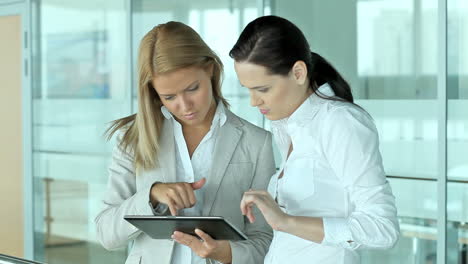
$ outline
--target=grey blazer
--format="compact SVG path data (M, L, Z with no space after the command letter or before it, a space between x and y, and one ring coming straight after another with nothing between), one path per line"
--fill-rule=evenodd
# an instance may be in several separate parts
M256 220L252 225L240 212L240 203L243 193L249 189L267 189L270 178L275 172L275 167L272 148L272 138L270 133L249 123L226 109L227 121L220 129L215 145L215 152L212 171L207 177L205 188L204 206L202 210L203 215L209 215L222 216L241 229L248 237L248 241L230 242L233 264L263 263L264 257L269 247L272 237L272 231L259 211L255 208ZM170 264L174 241L168 240L154 240L134 227L123 219L123 215L154 215L153 211L149 203L150 188L154 182L176 182L175 146L172 123L164 121L161 138L159 161L160 167L147 171L135 171L132 153L125 153L116 146L109 170L108 186L103 201L104 207L95 220L99 242L108 250L113 250L126 247L131 241L135 241L125 264L151 264L155 263ZM206 263L216 263L207 258Z

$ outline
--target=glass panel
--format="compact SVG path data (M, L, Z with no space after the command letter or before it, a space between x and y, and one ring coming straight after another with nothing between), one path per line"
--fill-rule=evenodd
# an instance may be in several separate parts
M393 249L384 251L378 250L365 250L361 252L362 263L382 263L386 264L395 263L413 263L421 264L436 263L437 239L437 182L430 180L389 179L391 185L396 199L396 204L398 211L401 235L397 244ZM415 194L417 194L417 202L415 199Z
M371 99L437 99L437 93L437 56L433 56L437 53L437 1L431 0L399 0L397 1L358 1L357 5L358 67L358 73L360 82L359 97Z
M468 107L468 52L466 48L468 43L468 2L463 0L448 0L448 23L447 27L448 35L447 43L448 65L448 77L447 84L448 106L447 148L448 152L447 160L448 164L448 180L447 214L448 219L447 228L447 253L448 263L458 264L459 263L468 263L468 213Z
M134 65L136 65L136 61L138 50L138 46L141 39L150 29L159 24L173 20L183 22L190 26L199 33L204 40L218 55L224 64L224 78L222 90L223 94L228 100L231 105L231 110L238 115L251 122L259 126L263 127L263 117L254 107L248 107L249 103L249 98L247 89L241 87L235 74L233 65L233 61L228 54L246 24L257 17L257 12L256 1L221 1L205 0L196 2L185 0L168 1L160 0L139 0L133 2L133 37L132 35ZM134 111L136 111L136 99L134 99Z
M463 182L449 182L447 186L447 215L448 219L447 226L447 263L459 264L460 263L464 264L468 263L468 205L468 181Z
M448 87L447 92L449 100L448 103L448 125L447 129L448 151L448 178L455 179L468 180L468 160L466 157L468 146L468 52L466 48L468 44L468 2L460 0L449 0L448 5L449 10L448 15Z
M435 60L437 37L437 0L389 1L310 1L302 0L293 2L269 1L269 8L273 13L288 18L301 28L305 34L313 50L321 54L333 64L350 83L358 103L371 113L376 122L381 138L381 149L387 174L391 175L424 178L436 178L437 167L437 112L436 75L437 65Z
M418 0L408 1L357 1L357 58L358 78L359 82L355 92L358 98L367 99L358 102L368 110L375 119L381 137L381 149L387 174L391 175L424 178L437 178L438 155L437 150L437 74L436 51L437 45L437 0Z
M126 13L126 1L65 1L43 0L34 2L35 10L35 38L34 57L39 58L32 67L37 75L34 79L33 118L33 171L35 187L35 259L49 263L124 263L126 251L108 252L97 242L94 220L101 207L101 198L107 182L107 168L112 144L107 144L102 136L109 121L130 113L130 103L128 67L127 60L129 47L126 29L129 22Z

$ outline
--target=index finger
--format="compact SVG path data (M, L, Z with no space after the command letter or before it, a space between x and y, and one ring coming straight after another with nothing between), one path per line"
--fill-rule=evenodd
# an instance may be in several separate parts
M243 215L246 215L248 211L249 207L250 207L254 204L256 204L256 195L245 192L241 201L240 206L241 211Z
M188 184L189 188L186 188L190 202L192 207L195 205L196 201L196 199L194 191L191 187L190 184Z

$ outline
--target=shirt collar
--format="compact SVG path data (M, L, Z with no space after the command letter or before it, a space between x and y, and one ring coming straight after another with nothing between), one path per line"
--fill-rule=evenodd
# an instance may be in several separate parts
M313 93L294 111L292 115L283 119L277 120L271 122L271 130L274 136L282 157L286 157L291 141L292 140L291 135L296 131L298 126L301 127L309 123L310 123L310 119L313 119L320 108L320 105L327 101L317 95L317 93ZM331 87L326 83L318 88L318 94L323 97L331 97L335 95Z
M227 119L226 110L224 105L222 102L218 101L216 110L215 115L212 122L212 126L215 124L219 123L219 126L222 127L225 123ZM176 121L174 117L170 111L164 106L161 106L161 111L164 117L169 120L174 119L172 120Z

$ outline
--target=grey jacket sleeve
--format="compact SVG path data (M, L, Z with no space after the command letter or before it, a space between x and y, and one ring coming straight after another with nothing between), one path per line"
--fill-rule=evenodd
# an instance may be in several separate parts
M107 250L115 250L124 247L142 232L122 218L126 215L153 215L152 208L149 203L149 197L151 185L145 186L137 191L136 188L136 176L132 154L126 153L117 146L114 149L111 163L109 167L109 175L107 189L102 200L103 208L95 219L97 231L97 235L100 242Z
M246 226L245 233L249 239L246 241L232 241L230 242L232 253L232 264L252 264L263 263L265 255L269 248L272 238L272 228L268 225L260 211L255 207L254 212L256 219L255 223L250 223L246 216L244 220ZM273 156L272 141L271 133L268 133L264 141L263 146L258 156L252 183L250 188L263 190L267 189L271 177L275 172L275 164Z

